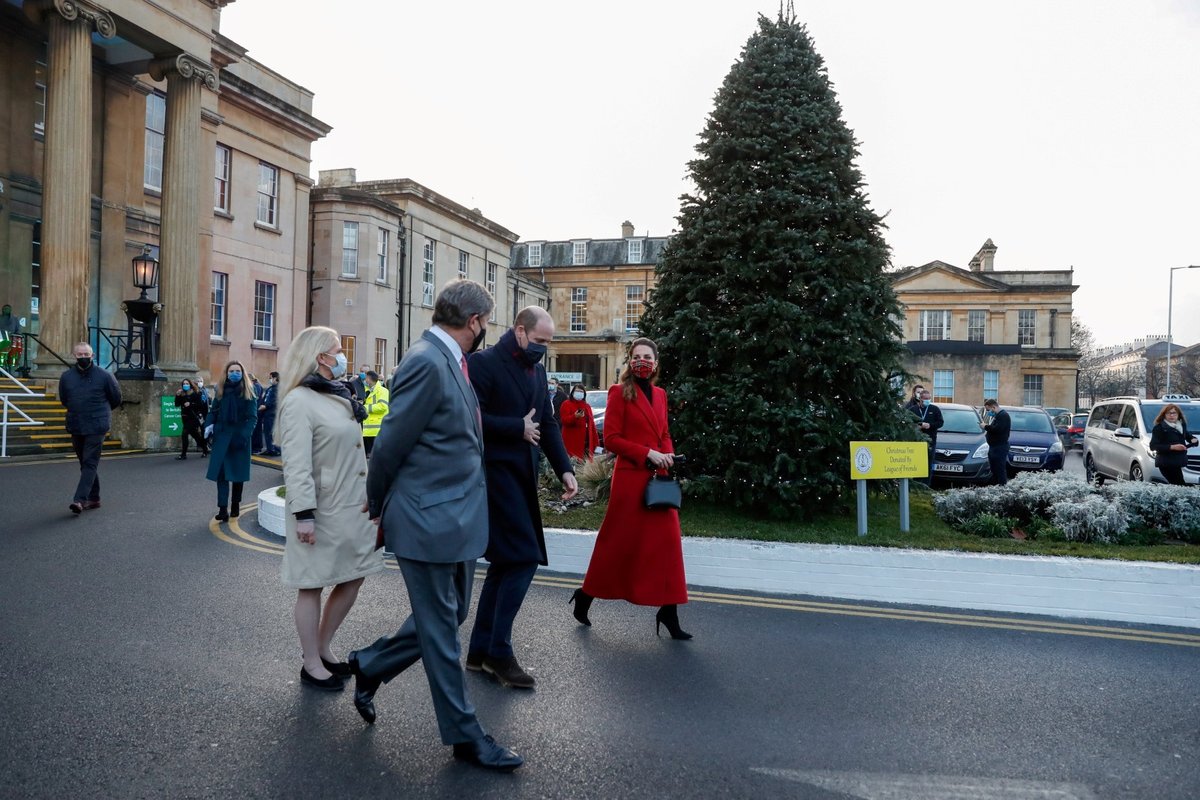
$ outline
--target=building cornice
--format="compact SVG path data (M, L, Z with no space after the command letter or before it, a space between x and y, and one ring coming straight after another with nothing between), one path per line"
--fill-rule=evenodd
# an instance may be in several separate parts
M298 108L266 92L228 71L223 74L224 88L222 98L255 114L272 120L291 132L314 141L328 135L332 127Z
M403 179L358 182L354 184L354 188L386 197L412 197L499 239L507 242L510 246L518 241L519 235L485 217L481 212L466 207L411 179Z

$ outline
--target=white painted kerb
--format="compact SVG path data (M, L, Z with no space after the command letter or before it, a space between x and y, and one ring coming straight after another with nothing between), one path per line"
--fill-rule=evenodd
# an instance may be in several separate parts
M1055 557L1017 556L833 545L773 543L741 540L684 537L686 578L690 585L750 591L1033 614L1200 628L1200 566ZM549 570L583 575L588 564L596 532L546 529Z
M278 487L273 487L258 493L258 524L270 532L282 538L285 534L285 523L284 519L285 507L285 500L276 494Z

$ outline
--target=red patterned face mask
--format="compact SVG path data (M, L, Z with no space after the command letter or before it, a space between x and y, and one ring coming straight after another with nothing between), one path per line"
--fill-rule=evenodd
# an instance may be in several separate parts
M648 379L653 373L655 369L655 364L648 360L638 359L630 362L630 370L635 377L643 379Z

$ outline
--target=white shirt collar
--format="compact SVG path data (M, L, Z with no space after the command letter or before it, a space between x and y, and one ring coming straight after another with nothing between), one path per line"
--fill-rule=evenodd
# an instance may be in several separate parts
M463 357L463 353L459 344L442 328L438 325L434 325L428 330L448 347L455 363L461 363Z

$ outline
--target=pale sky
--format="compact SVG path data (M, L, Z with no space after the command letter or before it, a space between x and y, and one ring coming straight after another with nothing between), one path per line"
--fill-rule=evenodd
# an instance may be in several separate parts
M796 0L795 8L825 60L847 122L861 144L859 161L874 209L885 216L895 266L916 265L939 259L963 268L987 237L997 244L996 269L1075 269L1075 315L1092 328L1101 346L1167 331L1168 268L1200 263L1200 0L1007 0L1003 3L921 0ZM587 4L565 0L466 0L430 3L237 0L222 13L222 32L249 50L249 56L315 92L314 114L334 130L313 147L313 170L355 166L359 180L409 177L482 213L528 240L617 237L626 218L642 233L665 236L675 228L687 168L716 92L762 13L776 15L778 0L613 0ZM1177 344L1200 342L1200 269L1175 273L1173 334Z

